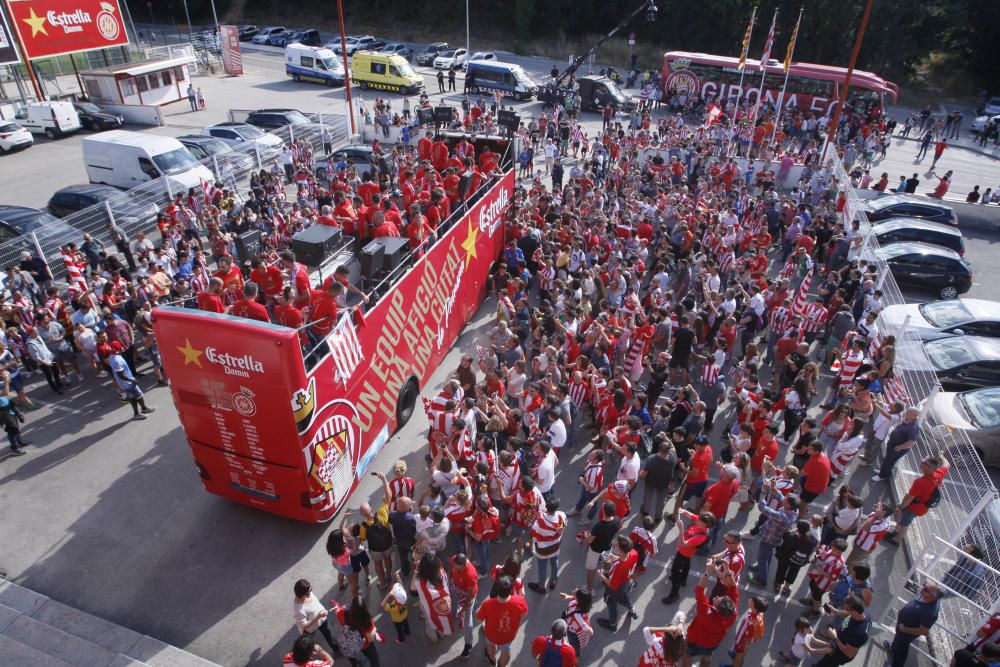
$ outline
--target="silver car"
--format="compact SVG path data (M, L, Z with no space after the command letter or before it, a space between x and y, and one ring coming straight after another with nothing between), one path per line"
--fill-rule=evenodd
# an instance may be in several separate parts
M970 298L959 298L918 304L898 304L889 306L880 313L878 322L879 330L899 336L900 330L906 321L906 332L925 340L954 336L970 335L994 338L1000 338L1000 302Z
M1000 387L992 387L960 392L937 392L927 405L928 411L929 428L943 436L956 435L961 431L968 436L980 458L989 466L1000 466Z

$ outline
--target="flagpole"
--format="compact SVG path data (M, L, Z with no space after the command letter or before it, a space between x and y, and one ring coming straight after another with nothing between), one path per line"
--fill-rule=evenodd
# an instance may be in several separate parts
M762 72L761 81L758 90L758 95L757 102L754 106L753 113L751 120L751 126L755 126L758 115L763 102L763 87L765 82L767 71L767 66L773 45L774 32L776 24L776 19L778 12L776 8L768 38L772 43L766 45L766 51L762 55L760 65Z
M752 37L752 32L756 14L757 6L753 8L749 24L743 49L743 55L741 59L743 63L740 69L739 94L737 100L737 106L739 106L743 96L743 85L745 72L746 68L745 64L745 60L748 53L749 44Z
M771 138L772 145L778 130L783 110L783 103L790 72L791 60L794 50L795 42L797 39L797 33L799 28L804 7L800 7L800 13L796 23L788 49L785 65L785 74L783 86L779 95L775 123Z

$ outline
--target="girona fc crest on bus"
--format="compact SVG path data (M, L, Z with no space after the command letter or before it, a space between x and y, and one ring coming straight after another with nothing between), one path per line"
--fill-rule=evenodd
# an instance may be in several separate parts
M110 41L114 41L118 38L120 31L120 25L118 19L114 16L115 6L107 2L101 2L102 11L97 14L97 27L100 34L106 39Z
M672 72L667 78L664 86L667 91L675 90L679 94L684 94L690 97L697 96L700 89L700 82L696 74L689 70L684 69Z
M323 509L340 503L350 492L353 485L360 451L361 435L353 421L357 411L349 401L338 400L328 404L319 411L315 420L316 426L304 452L309 471L310 503L314 509Z

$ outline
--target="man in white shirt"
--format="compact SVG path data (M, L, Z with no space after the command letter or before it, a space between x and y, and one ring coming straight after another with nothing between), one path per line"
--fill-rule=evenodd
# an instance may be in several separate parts
M535 470L534 476L538 489L547 499L550 495L555 482L555 467L557 458L549 443L543 441L536 444L533 450L539 462Z
M547 416L551 423L546 434L552 448L557 455L561 448L566 444L567 436L566 424L561 418L558 410L553 409L548 411Z
M626 446L628 455L623 457L616 478L619 481L628 481L630 488L634 488L638 480L641 467L641 461L635 444L630 443Z

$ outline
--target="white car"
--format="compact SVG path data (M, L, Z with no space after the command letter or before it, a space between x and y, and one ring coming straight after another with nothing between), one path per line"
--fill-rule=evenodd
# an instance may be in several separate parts
M272 157L278 153L283 148L283 142L280 137L271 133L265 132L253 125L246 123L225 122L204 128L202 134L220 139L231 145L236 150L249 150L251 146L256 145L265 156Z
M964 432L969 438L977 454L985 465L993 467L1000 465L1000 388L990 387L961 392L937 392L920 406L925 407L931 433L944 438L955 435L957 431ZM949 461L954 458L949 451Z
M880 314L877 324L881 333L898 335L905 321L907 333L923 340L969 335L996 338L1000 338L1000 303L981 299L969 298L933 301L921 304L897 304L886 307Z
M441 69L445 70L453 68L459 68L468 58L468 51L462 47L458 49L451 49L442 53L433 60L433 67L436 69Z
M983 112L985 115L990 116L1000 114L1000 97L993 97L985 104Z
M359 36L347 36L345 40L346 48L346 52L349 56L360 50L376 50L383 47L385 44L371 35L361 35ZM340 40L333 40L325 47L331 49L337 54L341 53L341 44Z
M277 26L266 26L259 31L251 40L253 44L264 45L271 45L271 38L286 31L285 27Z
M493 52L485 51L480 51L478 52L474 52L471 57L466 59L462 66L463 71L468 71L468 63L472 61L497 61L498 59L497 55Z
M1000 124L1000 114L994 115L985 115L979 116L972 120L971 125L971 130L976 133L982 132L989 121L992 120L996 124Z
M5 153L9 152L15 149L33 145L33 137L31 133L20 125L12 122L0 121L0 152Z

